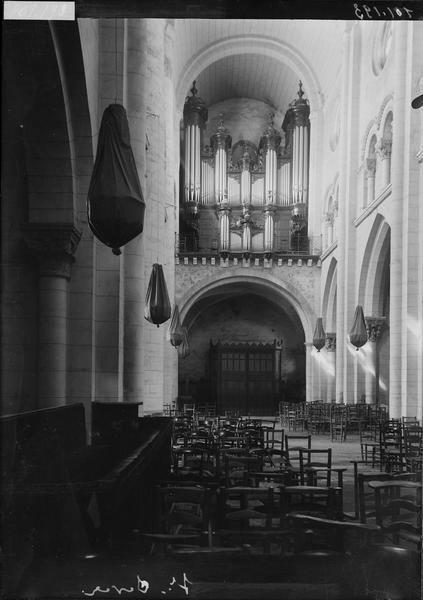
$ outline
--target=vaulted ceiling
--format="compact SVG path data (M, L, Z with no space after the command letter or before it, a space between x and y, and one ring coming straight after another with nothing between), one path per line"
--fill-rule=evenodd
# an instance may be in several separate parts
M199 93L208 106L232 97L246 97L264 101L283 113L296 95L299 79L307 75L321 101L335 82L341 63L343 21L261 20L181 19L175 21L176 40L175 81L181 88L181 97L187 96L193 79L196 79ZM304 86L306 96L311 97L305 79Z

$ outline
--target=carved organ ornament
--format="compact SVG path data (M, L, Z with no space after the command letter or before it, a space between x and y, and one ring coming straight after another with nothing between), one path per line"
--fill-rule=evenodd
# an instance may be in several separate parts
M232 137L224 122L224 115L220 114L215 133L211 136L209 145L204 145L203 134L209 114L204 101L199 98L195 80L190 95L186 100L184 108L184 191L183 230L194 232L197 246L190 250L196 250L202 246L201 233L201 215L203 210L214 208L218 219L217 247L224 259L230 252L233 236L238 239L237 246L247 259L252 250L264 252L267 258L271 258L273 252L281 250L276 232L277 223L285 218L284 235L289 237L287 250L304 250L308 249L307 224L310 110L300 80L298 96L289 106L280 131L274 126L274 113L270 113L258 146L248 140L241 139L232 146ZM253 241L259 239L260 247L254 246Z

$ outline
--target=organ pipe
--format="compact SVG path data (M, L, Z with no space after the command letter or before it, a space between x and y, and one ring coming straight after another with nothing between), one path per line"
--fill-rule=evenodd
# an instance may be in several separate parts
M187 205L193 207L195 211L197 206L200 201L201 187L201 133L205 126L208 115L204 102L201 98L197 96L197 89L194 81L191 90L192 96L187 98L185 102L184 109L185 143L185 165L184 198Z
M274 203L277 196L277 152L281 141L281 137L274 127L273 121L274 115L270 113L269 118L269 123L264 132L260 142L260 146L263 150L265 157L265 194L264 201L265 207L264 248L267 253L271 253L273 249L274 229Z
M307 204L308 200L309 145L308 141L309 133L309 118L310 108L307 100L303 98L304 93L302 89L302 84L300 80L299 86L298 97L290 106L294 116L293 156L293 179L292 183L293 195L293 204Z
M231 137L228 132L223 123L222 114L216 132L211 139L211 144L215 157L215 199L218 204L220 204L224 201L227 194L227 151L231 145Z

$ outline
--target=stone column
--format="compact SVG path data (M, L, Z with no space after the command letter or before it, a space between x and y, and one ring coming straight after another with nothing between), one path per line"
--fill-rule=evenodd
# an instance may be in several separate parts
M409 171L404 168L409 157L409 140L406 132L409 126L410 111L409 74L408 64L412 65L409 50L410 28L408 22L398 22L393 29L393 42L395 51L393 57L393 89L394 93L393 106L394 123L393 128L393 145L395 149L392 159L391 225L390 295L390 353L389 386L389 413L391 418L397 418L406 413L407 394L406 383L408 357L406 345L407 328L404 322L404 315L407 315L406 291L409 287L408 274L408 256L404 251L407 240L405 234L405 223L408 217L408 193Z
M365 396L367 404L378 404L379 396L379 361L377 341L382 331L385 321L385 317L365 317L366 325L368 336L368 342L363 348L365 351L365 362L364 366L365 370Z
M383 138L382 137L377 146L376 150L381 161L382 180L381 182L383 189L390 183L391 161L392 140Z
M312 359L312 351L314 347L312 342L305 342L306 352L306 401L310 402L314 400L314 391L317 386L317 381L315 381L315 372L314 365L315 363Z
M72 224L64 223L52 223L46 224L30 223L25 226L24 233L27 245L37 262L39 279L38 316L38 402L39 408L61 406L66 405L67 355L68 293L68 285L71 275L71 266L74 261L74 254L82 234Z
M121 256L120 313L120 322L122 351L119 358L122 381L122 401L135 402L143 399L143 345L146 341L143 337L143 311L142 304L145 298L146 288L144 279L145 237L151 215L151 207L146 207L144 232L126 245ZM146 166L146 150L147 144L146 129L147 95L145 91L151 83L147 83L149 58L147 50L151 35L148 20L138 19L125 19L124 52L124 102L127 112L133 153L142 189L145 197L147 193Z
M331 333L326 332L326 342L325 346L327 353L327 402L336 402L335 378L336 356L336 333L333 332Z
M367 158L365 162L365 168L366 190L366 207L370 205L374 201L375 197L375 187L376 165L376 158Z

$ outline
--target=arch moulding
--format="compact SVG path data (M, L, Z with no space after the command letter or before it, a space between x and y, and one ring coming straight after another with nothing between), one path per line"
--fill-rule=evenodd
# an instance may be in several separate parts
M200 281L193 285L178 301L181 319L182 323L196 303L207 296L220 288L233 284L245 283L250 285L252 290L261 292L264 297L268 298L266 291L270 292L275 297L280 298L282 306L287 303L289 303L298 316L304 331L305 341L311 341L313 333L312 323L315 319L314 313L307 299L296 289L288 282L278 280L272 277L264 278L253 275L235 275L229 274L222 277L219 273L219 277L213 280Z
M246 35L241 35L218 41L204 48L188 62L184 66L181 71L181 76L176 88L176 104L178 112L182 110L187 91L201 72L210 65L225 57L238 54L258 54L270 57L288 65L302 80L313 111L322 108L322 100L319 83L316 75L304 57L290 45L275 39L262 36Z

